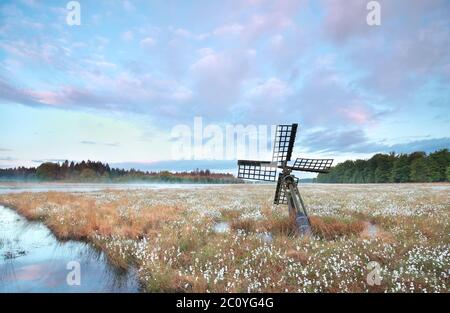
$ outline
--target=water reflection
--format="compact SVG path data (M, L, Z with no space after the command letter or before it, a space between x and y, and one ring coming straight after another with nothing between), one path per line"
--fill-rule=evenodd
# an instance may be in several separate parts
M103 253L95 249L89 244L73 241L59 242L43 224L36 222L29 222L10 209L0 206L0 292L136 292L140 290L136 277L136 271L132 270L127 271L121 270L111 265ZM69 261L76 261L80 263L81 281L80 286L71 286L67 284L67 276L71 269L66 269Z
M217 233L225 233L230 231L230 224L227 222L217 222L213 227L214 231Z

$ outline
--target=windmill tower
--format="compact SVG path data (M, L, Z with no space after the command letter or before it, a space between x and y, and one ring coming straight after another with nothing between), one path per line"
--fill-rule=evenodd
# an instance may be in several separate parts
M290 125L278 125L276 129L272 161L238 160L238 178L274 182L277 178L277 184L274 199L274 204L287 204L290 217L295 220L299 234L307 234L311 233L311 226L305 205L298 189L299 180L291 173L294 171L299 171L321 173L327 173L332 165L333 159L309 159L297 158L293 164L289 165L297 131L298 124ZM277 177L277 172L279 168L281 171Z

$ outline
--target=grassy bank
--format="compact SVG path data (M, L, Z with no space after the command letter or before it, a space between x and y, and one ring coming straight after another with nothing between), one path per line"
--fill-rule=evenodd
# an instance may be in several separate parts
M211 292L223 291L228 292L383 292L438 291L445 292L449 290L448 276L450 270L449 185L309 185L301 188L311 216L313 236L305 238L293 236L294 228L288 218L286 206L272 206L273 186L234 185L196 189L137 190L76 193L53 192L0 195L0 203L14 208L29 219L42 221L61 239L76 239L89 241L104 251L115 264L121 267L137 266L144 289L148 291ZM377 261L381 267L381 285L369 286L366 280L368 272L367 266L370 261ZM231 228L223 233L214 232L214 226L219 222L226 222Z

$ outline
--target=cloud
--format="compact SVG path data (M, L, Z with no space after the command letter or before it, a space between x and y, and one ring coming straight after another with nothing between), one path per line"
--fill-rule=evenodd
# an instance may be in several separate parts
M365 74L357 83L365 89L375 93L387 100L401 102L405 105L411 102L411 90L417 90L423 87L432 80L440 80L446 83L450 82L450 56L447 51L450 44L450 31L448 27L448 14L443 13L450 11L450 2L441 0L422 1L418 0L411 0L406 4L402 1L391 1L379 0L381 8L381 25L374 27L368 26L366 22L367 11L365 6L367 2L356 0L343 1L335 0L322 0L325 13L323 33L326 38L331 39L338 48L347 47L348 57L352 62L354 66L362 70Z
M302 147L308 152L345 153L373 153L384 152L409 153L417 151L423 151L429 153L441 149L450 148L450 137L424 139L405 142L394 144L386 144L382 142L375 142L369 139L361 129L346 130L326 129L323 130L300 134L298 141L302 143Z
M118 143L104 143L105 145L113 147L117 147L121 145Z
M154 39L150 37L147 37L140 41L141 46L148 49L149 48L151 48L155 46L155 41Z
M367 25L366 20L367 13L366 6L367 2L359 0L348 0L344 1L336 0L325 0L320 2L323 5L325 13L324 22L324 31L326 36L339 43L343 42L354 36L360 36L366 34L371 28Z
M192 37L192 33L189 31L185 29L181 28L176 28L178 29L174 29L173 32L176 36L184 38L188 38Z
M31 106L48 106L57 108L74 109L80 109L87 108L110 111L143 113L148 115L153 114L161 114L161 111L167 108L189 100L192 96L192 91L187 87L174 80L160 79L146 73L140 74L134 74L130 72L122 72L115 77L103 76L97 77L97 82L92 76L93 81L89 88L72 86L62 86L54 90L40 90L38 91L26 88L21 88L14 86L12 82L8 81L0 76L0 99L8 102L21 104ZM102 85L97 88L96 84Z
M305 77L305 82L299 89L295 95L297 106L293 109L301 118L303 124L309 127L311 126L326 125L330 123L349 126L354 125L364 125L370 122L374 122L381 112L371 104L371 101L357 89L350 85L347 81L344 74L333 69L325 68L320 68L313 71Z
M34 163L36 163L40 164L48 162L57 163L65 162L68 159L36 159L31 161Z
M0 99L8 102L15 103L19 103L32 106L41 105L38 98L37 98L28 90L24 88L20 88L12 86L5 79L0 76Z
M273 76L272 78L260 83L248 92L249 96L258 100L265 99L282 100L293 92L287 83Z
M225 116L230 113L230 108L240 99L244 81L250 74L252 70L253 51L243 51L239 50L227 52L216 52L212 50L201 55L194 63L191 67L192 76L194 81L195 91L193 98L194 110L211 117Z
M258 81L251 86L245 94L246 102L245 104L241 105L239 109L243 111L242 118L243 122L258 123L268 123L269 121L275 123L279 122L282 123L289 116L288 112L292 107L291 101L292 102L294 91L288 82L282 80L276 77L273 77L266 80Z
M8 152L13 150L5 148L0 148L0 152Z
M338 131L334 129L326 129L306 133L300 133L299 136L298 142L301 142L301 146L309 152L370 152L370 146L368 143L368 139L365 134L361 129L353 130L342 130Z
M378 108L372 104L372 99L348 83L345 74L331 67L317 66L308 73L303 75L301 83L283 81L278 78L272 78L251 88L247 94L248 104L241 106L247 121L260 122L268 121L281 123L288 118L295 116L298 122L308 128L332 124L336 126L344 126L351 127L356 125L363 127L374 124L387 111Z
M0 161L15 161L19 159L15 158L7 156L8 157L0 157Z
M105 56L97 56L93 58L88 58L83 60L86 64L91 65L96 68L99 69L114 70L118 68L117 64L108 61L103 57Z
M127 1L123 1L123 7L126 11L130 12L135 10L135 7L134 6L130 1L126 0Z
M84 140L79 142L82 144L87 145L103 145L107 146L116 147L120 146L120 144L116 142L111 143L103 142L99 142L88 140Z
M113 104L113 100L108 98L107 96L99 95L94 91L86 89L66 86L57 91L35 91L29 92L32 96L39 103L42 105L65 107L77 106L82 107L108 107L108 105Z
M112 168L137 169L144 171L161 171L165 170L174 171L191 171L197 169L209 169L215 171L228 171L233 172L237 167L237 162L234 160L178 160L174 161L169 160L165 161L161 161L149 163L139 162L133 162L111 163L110 165Z
M286 12L275 12L277 11L267 14L257 15L253 15L250 19L249 23L244 27L243 31L243 35L244 39L252 41L260 38L268 33L279 31L292 26L293 22L289 17L282 13Z
M400 153L410 153L416 151L423 151L428 153L436 151L442 149L450 149L450 137L444 137L442 138L435 138L420 140L413 141L391 145L389 151L394 151Z
M219 37L228 36L238 36L243 43L247 44L251 44L271 34L284 31L295 26L294 18L299 11L304 1L294 0L281 0L276 2L266 1L244 1L240 3L244 18L240 21L234 21L220 25L213 30L212 34Z
M70 49L65 46L58 46L58 44L50 41L38 42L40 41L26 41L22 39L15 39L11 40L3 40L0 44L0 48L7 52L9 54L20 60L41 62L59 69L67 69L72 63L68 58L70 54Z
M22 0L22 2L28 6L33 7L35 7L37 3L36 4L36 0Z
M122 40L129 42L130 41L134 40L134 32L130 30L128 31L122 32L121 35Z
M235 22L235 23L224 25L221 26L216 28L213 32L214 35L217 36L236 35L240 35L244 28L240 23Z

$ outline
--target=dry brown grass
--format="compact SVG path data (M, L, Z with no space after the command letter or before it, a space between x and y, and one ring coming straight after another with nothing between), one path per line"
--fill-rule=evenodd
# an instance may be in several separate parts
M343 220L331 217L325 217L311 216L310 219L312 231L312 234L327 240L331 240L346 236L352 236L361 234L365 229L365 222L361 220ZM241 219L237 218L231 221L231 230L242 230L248 233L260 230L269 232L275 235L288 236L293 236L297 235L297 227L294 219L288 216L270 219L266 219L262 221L258 221L247 219Z
M241 214L242 213L238 210L227 210L221 209L223 210L220 210L222 218L225 221L235 220L239 218Z
M180 218L182 211L179 207L158 205L139 211L131 209L132 205L128 199L120 199L116 201L109 202L98 205L95 200L85 195L60 192L49 192L40 194L32 193L12 194L3 197L2 202L6 205L14 208L29 220L43 220L48 227L62 240L72 239L87 240L91 235L96 234L104 236L117 235L132 238L141 238L146 235L158 232L163 224Z
M230 226L232 230L240 230L244 231L248 233L250 232L254 232L256 230L257 224L255 221L247 219L235 219L231 222Z
M332 217L323 217L311 216L310 219L312 230L314 234L322 238L329 240L339 238L339 237L356 235L360 234L364 229L364 222L359 220L352 220L348 221L342 220Z
M280 217L266 220L266 229L270 232L276 235L287 236L292 236L296 234L297 232L297 228L294 220L288 216L284 217Z
M303 251L299 251L292 249L291 249L286 252L286 256L291 258L303 265L306 265L308 262L308 255Z

